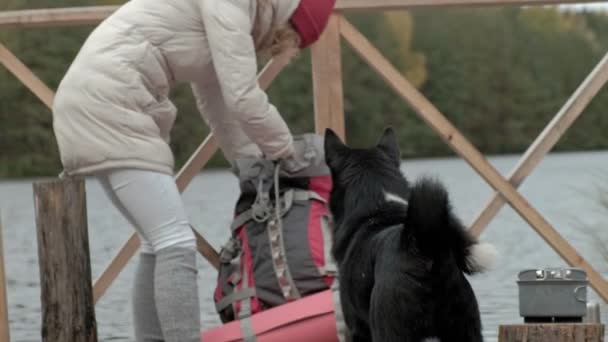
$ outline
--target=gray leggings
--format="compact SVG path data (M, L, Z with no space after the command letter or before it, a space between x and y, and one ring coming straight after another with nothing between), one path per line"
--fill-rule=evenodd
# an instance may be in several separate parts
M132 169L120 169L105 172L98 175L99 180L110 198L117 208L134 227L140 236L142 243L142 251L137 269L133 291L133 318L136 341L141 342L200 342L200 316L197 283L196 250L195 237L190 227L181 197L173 178L169 175L148 171Z

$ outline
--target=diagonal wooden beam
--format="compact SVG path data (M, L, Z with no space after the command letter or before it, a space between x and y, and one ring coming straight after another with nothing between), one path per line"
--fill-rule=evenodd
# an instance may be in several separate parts
M585 270L592 286L604 300L608 302L608 284L601 274L594 269L544 218L483 156L443 115L439 110L402 76L398 70L352 25L344 18L341 27L341 33L354 50L377 72L396 93L409 104L428 125L457 153L470 164L473 169L497 191L501 193L507 201L563 259L573 266L579 267Z
M508 176L509 182L515 187L519 187L523 181L527 178L538 165L544 156L552 149L562 136L582 113L591 101L608 81L608 54L606 54L548 125L528 149L518 163L510 172ZM472 234L479 236L499 211L505 203L504 198L496 191L493 196L483 209L474 220L470 228Z
M0 42L0 62L31 91L49 108L52 108L52 106L54 95L53 91L48 87L4 45Z
M117 254L95 282L93 287L95 304L104 295L107 290L139 248L140 242L137 234L133 234L123 246L122 246ZM180 192L184 191L191 181L196 175L207 163L218 149L218 145L214 136L210 134L197 149L176 176L176 183ZM289 62L289 55L282 55L272 60L260 73L258 77L258 82L263 89L268 88L274 79L279 75L281 71ZM209 260L212 265L217 268L219 265L219 255L209 243L198 233L196 229L193 229L197 239L197 244L199 252Z

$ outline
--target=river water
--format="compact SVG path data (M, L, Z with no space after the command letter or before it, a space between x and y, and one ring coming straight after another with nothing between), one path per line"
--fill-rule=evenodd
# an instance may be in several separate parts
M608 272L606 260L602 251L604 242L608 247L608 231L605 223L608 219L608 210L600 205L601 189L608 191L608 180L605 172L608 167L608 152L551 154L520 188L523 194L572 245L604 275ZM480 304L486 341L497 341L498 324L521 323L518 311L518 291L516 280L519 271L527 268L560 267L566 265L553 250L509 207L505 207L482 235L482 239L495 245L501 253L495 268L490 272L470 278ZM40 297L37 246L32 193L32 180L0 181L0 208L2 215L11 338L14 342L40 341ZM192 224L217 248L227 239L232 207L238 193L237 181L228 171L211 171L199 174L183 195ZM424 174L435 175L447 185L456 211L466 224L470 223L490 197L492 191L463 160L453 158L404 161L402 169L411 180ZM90 243L93 277L97 277L133 231L106 198L97 182L90 178L87 182L87 193ZM96 307L99 341L132 341L130 305L130 295L134 266L132 260ZM212 297L215 275L211 268L203 259L199 258L199 282L203 329L221 324L213 308ZM518 157L514 156L490 157L492 164L505 174L516 164ZM589 300L601 302L594 292L590 291ZM608 317L606 307L602 302L602 318Z

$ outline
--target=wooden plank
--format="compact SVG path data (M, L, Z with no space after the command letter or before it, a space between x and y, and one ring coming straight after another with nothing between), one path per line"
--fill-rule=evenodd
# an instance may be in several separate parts
M585 323L575 324L557 323L555 324L533 324L503 325L499 326L499 333L498 342L525 342L529 341L538 342L600 342L604 340L604 324L589 324Z
M37 229L42 309L42 341L49 342L92 342L97 341L95 311L91 281L91 269L89 251L85 186L84 179L79 178L66 179L34 183L35 216Z
M0 12L0 27L38 27L82 25L93 25L97 24L109 16L119 8L119 6L86 6L81 7L57 8L42 9L8 11Z
M341 33L353 48L386 82L399 96L403 98L434 131L456 152L469 163L476 172L497 191L501 193L509 203L559 255L571 265L585 270L592 286L604 300L608 302L608 284L605 280L544 218L537 210L530 205L527 201L439 111L434 105L430 102L400 74L398 70L354 27L344 19L341 25Z
M117 10L120 6L94 6L86 7L79 7L57 8L7 11L0 12L0 27L11 28L83 25L96 25ZM403 9L425 7L483 6L526 5L532 6L537 5L547 5L602 2L604 0L376 0L372 1L366 0L337 0L336 11L361 10L380 10Z
M608 54L606 54L548 125L528 149L515 167L510 172L508 176L509 182L515 187L519 187L523 181L527 178L538 165L543 158L555 145L563 135L583 112L591 101L608 81ZM504 199L499 193L495 192L493 196L483 209L474 220L470 228L472 234L479 236L499 211L505 203Z
M100 277L94 282L95 298L95 303L104 295L107 290L139 248L140 242L137 235L133 234L125 244L121 248L119 252L105 269ZM176 182L180 191L184 191L187 186L195 176L206 164L218 148L216 140L211 133L196 150L196 151L178 173L176 177ZM258 82L263 89L268 88L276 76L277 76L287 63L288 59L284 56L279 56L271 61L260 73L258 77ZM194 232L197 239L197 248L202 255L208 257L211 264L215 266L219 263L214 255L219 255L208 242L194 229Z
M132 234L125 244L121 247L119 251L102 273L94 282L93 288L94 298L94 303L97 304L123 269L125 268L129 261L135 254L140 246L140 241L137 234Z
M192 229L195 233L197 248L199 252L215 269L215 270L219 270L220 262L220 255L213 247L203 236L199 234L197 230L191 225Z
M4 259L3 245L2 232L2 223L1 212L0 215L0 342L10 342L9 326L8 305L7 296L7 292L6 285L7 287Z
M265 90L270 87L274 80L289 63L292 59L289 52L285 53L287 54L277 56L270 61L260 72L258 78L258 82L260 87Z
M48 107L51 109L54 95L52 90L47 87L44 83L7 48L0 42L0 62L31 91Z
M521 6L526 5L535 6L542 5L601 2L605 0L584 0L580 1L576 0L376 0L372 1L366 0L338 0L336 8L339 10L386 10L425 7L474 7L497 6L514 5Z
M192 180L208 162L219 148L217 141L213 135L214 134L209 134L189 159L178 173L176 177L176 183L180 192L183 192Z
M332 128L343 140L345 137L344 102L342 74L340 36L340 15L332 15L324 33L320 38L312 47L312 68L314 99L315 121L315 128L317 133L323 135L327 128Z

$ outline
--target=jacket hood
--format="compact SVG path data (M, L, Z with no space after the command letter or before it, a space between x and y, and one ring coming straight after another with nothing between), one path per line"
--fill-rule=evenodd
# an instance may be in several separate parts
M299 5L301 0L271 0L272 6L275 13L274 24L280 25L286 23L292 16L296 9Z
M272 27L284 24L290 20L296 9L299 5L301 0L267 0L270 6L264 6L260 12L259 7L259 0L253 0L255 3L256 9L253 13L257 13L255 20L255 26L259 36L256 40L266 36L270 31Z

